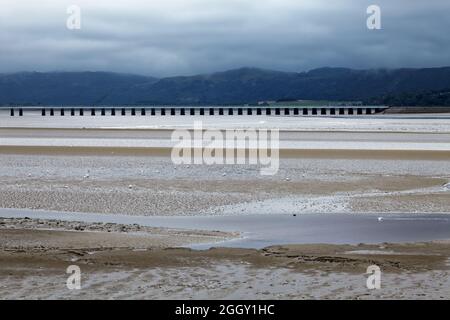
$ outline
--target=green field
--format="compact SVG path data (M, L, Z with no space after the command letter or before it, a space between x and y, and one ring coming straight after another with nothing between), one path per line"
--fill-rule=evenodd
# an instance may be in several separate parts
M353 101L342 101L320 100L298 100L296 101L283 101L271 103L268 104L271 106L287 106L298 107L315 106L319 107L324 106L350 106L359 105L360 103L361 102Z

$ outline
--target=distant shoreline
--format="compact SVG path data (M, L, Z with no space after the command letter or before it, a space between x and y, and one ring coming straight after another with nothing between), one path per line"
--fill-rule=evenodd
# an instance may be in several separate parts
M410 106L400 107L396 106L394 107L390 107L384 112L387 114L413 114L434 113L450 113L450 106L426 106L420 107L414 106Z

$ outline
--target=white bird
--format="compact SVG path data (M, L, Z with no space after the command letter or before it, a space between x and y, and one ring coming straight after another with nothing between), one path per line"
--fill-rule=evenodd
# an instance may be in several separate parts
M383 221L383 217L378 217L378 222L379 222Z

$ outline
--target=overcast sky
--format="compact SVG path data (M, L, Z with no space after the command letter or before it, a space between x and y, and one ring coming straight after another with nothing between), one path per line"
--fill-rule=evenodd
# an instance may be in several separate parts
M450 65L450 0L356 0L121 0L0 0L0 72L33 71L77 71L81 70L126 72L157 76L186 75L218 71L247 66L290 71L303 71L325 66L336 66L358 68L370 68L425 67ZM366 26L366 8L372 4L380 5L382 30L368 30ZM70 30L66 28L67 8L71 5L78 5L81 9L81 30Z

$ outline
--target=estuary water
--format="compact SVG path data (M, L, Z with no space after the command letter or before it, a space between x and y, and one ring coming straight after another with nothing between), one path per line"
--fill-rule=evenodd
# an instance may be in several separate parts
M197 216L183 217L177 216L165 217L75 213L66 213L45 211L14 209L0 209L0 217L21 218L26 217L44 219L55 219L71 221L135 224L147 226L183 229L214 230L240 232L242 237L228 241L189 246L196 249L207 249L214 246L227 247L252 248L260 249L271 245L324 243L331 244L356 244L360 243L373 244L388 242L399 243L450 239L450 214L362 214L304 214L295 216L286 214L268 215L214 216Z

